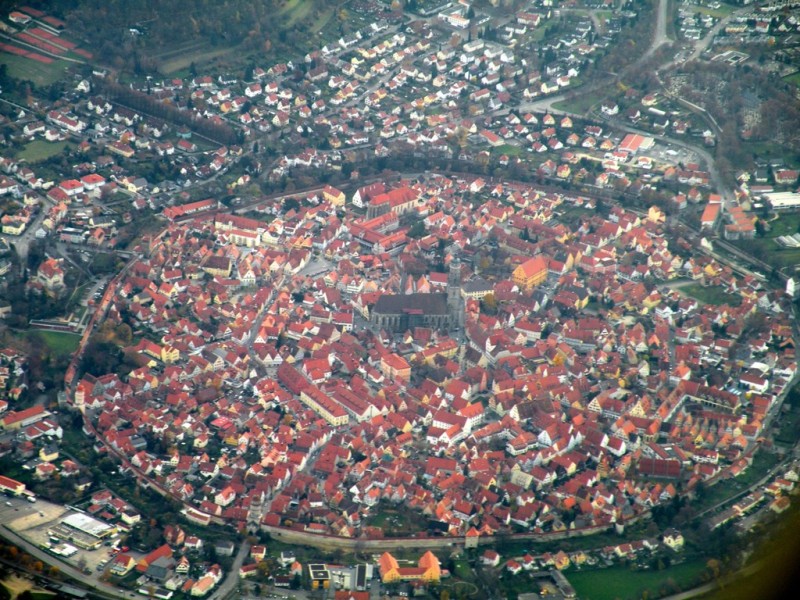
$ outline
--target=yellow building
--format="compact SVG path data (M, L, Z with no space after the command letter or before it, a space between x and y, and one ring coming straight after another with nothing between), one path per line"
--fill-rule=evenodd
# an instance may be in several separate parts
M323 190L323 199L328 202L329 202L334 206L343 206L345 202L345 194L340 190L327 184Z
M405 359L396 354L388 354L381 358L381 370L384 376L395 381L410 381L411 367Z
M548 266L547 261L543 256L539 255L519 265L512 273L512 281L521 289L528 292L545 281L548 273Z
M232 271L232 261L228 258L223 256L211 255L202 266L203 270L213 276L228 278Z
M441 568L439 560L431 551L427 551L420 559L417 567L400 567L398 562L390 553L386 552L379 559L379 569L383 583L389 583L399 581L421 581L429 583L438 582L441 577Z
M2 224L2 233L8 235L20 236L24 231L27 225L27 221L19 220L7 219Z
M349 421L349 416L343 407L315 386L309 386L301 392L300 399L304 404L313 410L330 424L335 427L346 425Z

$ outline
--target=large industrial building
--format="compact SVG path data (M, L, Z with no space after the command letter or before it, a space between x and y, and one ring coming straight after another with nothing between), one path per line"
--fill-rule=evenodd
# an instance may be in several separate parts
M100 546L104 540L113 536L118 531L116 527L82 513L73 513L63 519L59 525L50 530L50 535L66 539L77 546L84 549L94 549Z

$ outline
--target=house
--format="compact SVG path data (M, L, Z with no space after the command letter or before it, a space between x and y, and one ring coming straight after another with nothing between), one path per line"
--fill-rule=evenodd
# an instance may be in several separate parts
M64 289L64 270L62 266L64 258L49 258L41 263L36 273L36 280L43 285L46 292L51 295L56 295Z
M671 528L666 530L665 529L662 539L663 543L675 552L678 552L682 550L684 543L684 539L681 533L675 529Z
M221 540L214 543L214 550L218 556L223 556L228 557L233 555L235 549L235 545L232 541L228 540Z
M337 207L343 206L345 202L345 194L341 191L334 187L327 184L323 189L323 199L328 202Z
M498 566L501 558L497 552L493 550L486 550L481 558L481 563L485 566L494 567Z
M381 358L381 370L385 377L397 381L409 381L411 374L411 365L403 358L396 354L390 353Z
M3 475L0 475L0 491L18 496L25 493L26 488L25 484L12 479Z
M137 564L135 560L129 555L125 553L119 553L113 560L109 568L110 573L119 577L123 577L129 573Z
M162 545L140 559L136 566L136 570L141 573L145 573L151 565L161 558L171 558L173 554L171 547L167 544Z

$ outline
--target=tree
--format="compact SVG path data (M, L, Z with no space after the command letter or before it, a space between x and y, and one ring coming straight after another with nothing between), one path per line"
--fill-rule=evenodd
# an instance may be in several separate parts
M290 197L284 199L282 206L284 212L288 212L292 210L297 210L300 208L300 204L298 200L294 197Z
M267 561L261 560L257 565L257 570L260 578L265 579L269 576L271 571L270 565Z
M302 585L302 579L299 573L295 573L294 577L290 580L290 589L295 590L299 590Z
M481 312L482 312L488 315L496 315L498 311L498 306L497 301L493 293L489 293L480 300Z
M484 273L490 269L492 265L492 262L489 256L482 256L479 261L478 267L480 272Z
M115 336L118 341L123 345L129 345L132 341L132 331L130 326L126 323L122 323L115 328Z
M115 372L122 362L122 354L119 348L111 342L98 339L96 333L90 339L85 348L81 363L81 370L92 375L97 376Z
M418 239L425 236L427 233L424 222L423 220L418 220L411 226L407 234L410 238L414 239Z

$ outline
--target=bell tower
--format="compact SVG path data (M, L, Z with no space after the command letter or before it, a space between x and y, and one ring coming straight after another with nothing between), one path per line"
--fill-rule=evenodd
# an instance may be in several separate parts
M447 303L450 320L451 329L456 328L463 328L464 324L465 303L461 293L461 281L462 273L460 259L454 258L449 265L447 291Z

